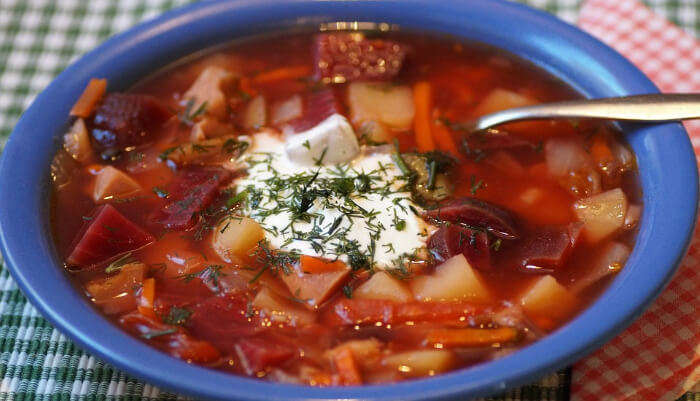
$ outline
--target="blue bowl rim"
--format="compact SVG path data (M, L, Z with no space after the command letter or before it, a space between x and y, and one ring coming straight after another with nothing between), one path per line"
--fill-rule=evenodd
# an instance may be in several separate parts
M17 123L0 160L0 243L11 274L26 295L48 320L80 345L119 368L158 385L195 396L213 399L270 400L353 398L383 400L441 399L486 395L532 381L540 375L573 362L617 334L643 311L670 279L688 247L696 219L698 180L694 154L687 135L680 124L627 127L630 142L639 157L645 207L637 243L628 265L596 302L570 323L540 341L506 357L471 368L424 379L395 384L345 388L316 388L269 383L222 373L178 361L129 336L95 313L88 301L74 289L60 268L47 228L48 162L57 145L46 140L47 132L55 139L64 128L68 109L91 76L107 76L111 81L133 82L147 70L136 71L125 56L156 63L156 56L171 62L178 46L182 55L197 48L206 32L218 30L224 22L239 26L231 31L243 35L281 26L340 20L377 21L477 38L517 54L545 68L590 97L658 92L656 88L639 70L617 53L587 34L547 14L522 5L495 0L432 3L428 0L350 1L275 0L263 2L248 0L233 2L219 0L190 5L172 11L111 38L67 68L38 97ZM31 274L37 268L42 274Z

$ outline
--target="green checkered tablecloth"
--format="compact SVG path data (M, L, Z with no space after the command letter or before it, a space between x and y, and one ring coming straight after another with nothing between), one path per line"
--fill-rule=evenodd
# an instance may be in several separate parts
M136 23L187 2L182 0L0 0L0 150L21 113L50 81L72 61L113 34L124 30ZM80 349L48 323L26 300L2 265L0 261L0 400L103 400L107 399L148 400L181 398L139 381L113 368ZM565 370L544 378L534 384L514 390L489 400L555 401L568 400L570 373ZM697 36L700 32L700 0L648 0L653 9ZM575 22L581 0L526 0L528 4L549 11L570 22ZM681 398L686 401L700 401L700 393L688 394Z

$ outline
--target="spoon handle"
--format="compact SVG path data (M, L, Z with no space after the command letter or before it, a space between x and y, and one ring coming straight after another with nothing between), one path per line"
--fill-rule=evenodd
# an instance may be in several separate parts
M505 110L485 115L477 119L474 123L477 130L484 129L509 122L525 120L569 118L589 118L619 120L652 121L658 122L663 121L691 119L700 118L700 94L648 94L608 98L567 101L515 108Z

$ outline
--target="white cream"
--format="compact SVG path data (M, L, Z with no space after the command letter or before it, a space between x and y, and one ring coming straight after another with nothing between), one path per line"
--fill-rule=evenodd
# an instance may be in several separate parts
M374 237L374 266L380 268L393 268L397 259L425 246L428 237L434 229L414 213L410 208L419 209L410 199L410 192L401 189L406 183L389 153L360 154L348 163L339 165L314 166L302 165L292 162L285 151L285 143L280 136L273 133L262 132L252 136L252 144L244 156L249 174L234 181L237 193L252 188L263 196L255 209L248 202L243 213L258 221L266 230L266 236L272 247L297 252L301 254L330 258L338 257L346 263L350 263L349 257L338 250L337 245L355 241L364 255L369 256ZM284 179L302 174L307 178L319 173L311 185L323 189L322 180L338 177L340 169L345 171L345 177L356 177L359 173L372 177L372 187L378 190L362 193L356 191L350 194L350 199L354 204L343 198L335 195L316 197L307 212L312 217L310 222L295 220L293 226L294 231L302 235L295 235L289 226L293 213L289 210L280 210L280 205L293 199L293 191L289 186L274 193L265 181L275 177ZM355 217L349 217L340 208L366 211ZM319 238L312 241L308 240L308 234L315 228L320 232ZM329 233L335 222L335 228L329 238ZM301 236L307 239L294 239Z

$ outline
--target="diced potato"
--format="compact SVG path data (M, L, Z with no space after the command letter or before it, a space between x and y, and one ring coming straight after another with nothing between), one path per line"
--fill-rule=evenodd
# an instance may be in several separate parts
M311 324L315 322L316 316L314 312L309 311L297 304L276 294L266 287L263 287L254 298L252 302L253 307L261 311L261 315L276 323L283 323L295 326L302 326Z
M83 163L90 160L93 154L93 152L88 131L82 118L78 118L64 136L64 148L76 161Z
M234 131L233 127L228 124L223 123L211 117L206 117L193 125L190 137L191 141L196 142L201 142L207 139L229 135L231 135Z
M579 220L584 223L584 235L587 240L592 243L599 242L617 231L623 227L628 207L628 202L624 193L619 187L578 201L574 205L574 211Z
M413 95L410 86L399 86L391 84L377 83L356 82L350 84L348 88L348 103L352 121L358 125L368 121L376 121L396 130L406 130L411 127L414 115Z
M125 199L134 195L141 191L141 186L134 180L125 173L111 166L104 166L96 176L93 191L93 200L97 203L102 203L121 199Z
M500 88L498 88L491 91L480 103L474 111L474 115L479 116L511 108L529 106L539 103L537 100L515 92Z
M290 160L301 165L316 165L320 160L324 164L338 164L350 161L359 153L360 149L357 139L351 125L342 115L333 114L324 121L307 131L289 136L285 145L285 151Z
M295 95L284 101L276 103L273 107L271 115L271 125L279 125L302 116L303 108L303 104L301 96Z
M624 228L629 230L629 229L635 228L641 218L642 210L641 205L633 204L628 207L624 222Z
M557 138L548 139L544 145L545 157L549 171L554 177L563 177L576 172L585 172L593 169L593 162L590 155L586 151L582 142L574 138Z
M266 124L267 117L266 108L266 102L264 96L256 96L247 104L243 119L243 126L248 129L258 129Z
M485 303L490 302L492 298L487 288L479 275L472 267L463 255L459 254L449 259L437 267L434 273L417 277L410 282L410 287L416 299L427 301L452 300L466 300Z
M247 217L230 216L221 221L214 232L212 243L213 248L222 259L228 262L238 257L242 257L248 255L253 248L264 238L264 229L254 220Z
M525 291L518 301L525 311L527 315L534 319L541 318L550 319L555 321L559 321L569 316L575 310L578 305L578 299L568 290L556 281L554 277L550 275L546 275L536 280L534 284Z
M309 274L303 273L300 269L296 268L289 274L281 274L280 277L287 286L292 294L301 300L303 300L308 307L313 308L318 306L331 296L346 280L350 272L351 268L345 264L343 269L329 272Z
M210 66L203 71L188 90L183 96L184 99L193 101L192 110L198 110L206 101L205 113L218 118L225 118L227 111L226 96L225 94L227 87L235 81L236 77L233 73L217 66Z
M133 290L143 282L146 267L143 263L133 262L122 266L117 274L104 278L96 279L87 283L85 288L95 304L101 308L106 314L117 314L136 308L136 301Z
M623 267L631 252L629 246L619 242L612 242L605 247L601 252L600 256L593 261L584 276L577 279L574 284L570 287L570 292L577 293L587 290L593 284L603 279L620 271Z
M385 126L378 122L374 121L366 121L359 126L357 134L361 142L369 144L378 143L388 143L395 137Z
M204 255L185 249L176 249L166 254L165 258L166 260L163 272L167 277L176 277L194 273L203 270L206 260L204 259Z
M396 302L407 302L413 299L411 292L403 282L393 277L385 271L381 271L376 273L367 281L358 287L353 292L353 297L361 299L379 299L388 300Z
M451 351L445 350L418 350L398 353L387 356L383 360L384 365L395 368L405 376L413 377L430 376L447 371L453 367L456 361L455 355Z

